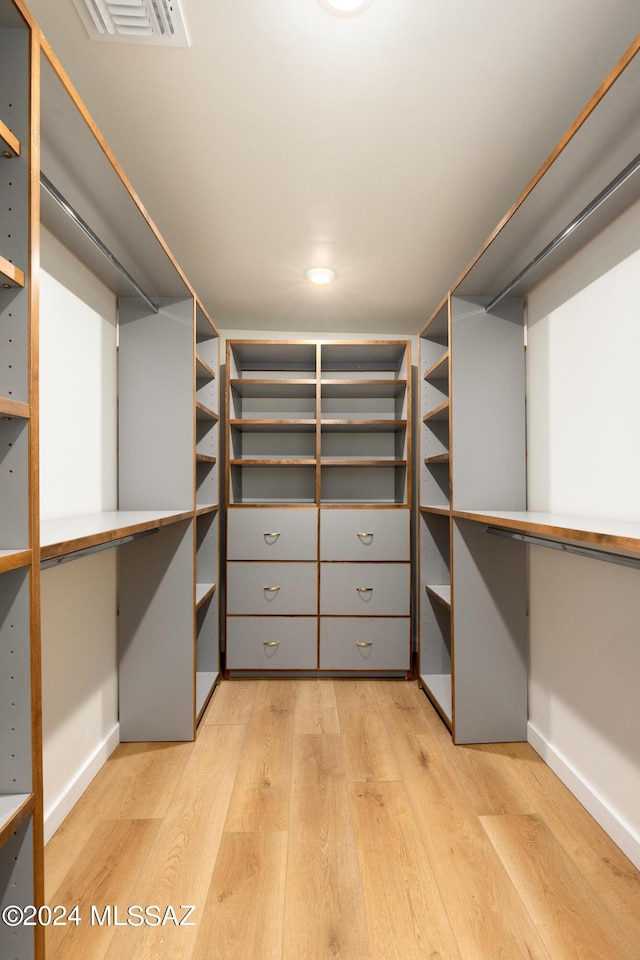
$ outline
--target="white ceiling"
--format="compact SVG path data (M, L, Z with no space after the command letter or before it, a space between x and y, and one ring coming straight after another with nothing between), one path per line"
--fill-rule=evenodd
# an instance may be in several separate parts
M316 0L181 0L192 42L190 49L90 42L71 0L26 0L30 8L165 239L219 327L235 329L409 334L417 331L640 30L640 3L628 0L376 0L362 16L348 19L331 17ZM313 288L303 276L311 265L331 265L339 276L330 288Z

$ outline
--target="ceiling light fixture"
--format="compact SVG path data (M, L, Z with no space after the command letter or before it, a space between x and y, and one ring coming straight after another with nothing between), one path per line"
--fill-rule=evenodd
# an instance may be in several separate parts
M341 16L355 16L361 13L370 6L373 0L318 0L319 4L326 10L331 13Z
M316 285L325 285L333 281L337 275L332 269L324 267L317 267L308 269L305 275L310 282Z

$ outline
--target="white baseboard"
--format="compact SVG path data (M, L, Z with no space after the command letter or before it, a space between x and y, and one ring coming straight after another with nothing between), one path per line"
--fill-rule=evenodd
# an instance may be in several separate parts
M528 726L528 742L621 849L636 867L640 869L640 837L620 817L607 801L601 797L597 791L545 737L529 721Z
M50 839L114 750L120 741L119 724L115 724L114 728L104 741L99 745L84 765L67 785L65 789L44 812L44 836L45 844Z

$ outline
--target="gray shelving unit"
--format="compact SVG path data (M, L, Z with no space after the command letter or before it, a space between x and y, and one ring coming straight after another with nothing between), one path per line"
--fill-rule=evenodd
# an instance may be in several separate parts
M228 382L227 647L226 669L233 674L309 673L407 675L411 667L410 636L411 361L409 344L404 341L329 342L229 341L227 357Z
M39 635L37 618L33 614L39 603L39 567L37 561L38 492L35 485L37 458L37 392L32 381L33 341L33 292L30 237L31 185L31 34L34 25L26 11L9 0L0 0L0 59L3 69L0 97L0 204L3 226L0 249L0 744L2 752L0 781L0 909L13 903L21 907L43 902L43 887ZM0 925L0 956L42 957L42 931L28 927L13 928L4 923Z

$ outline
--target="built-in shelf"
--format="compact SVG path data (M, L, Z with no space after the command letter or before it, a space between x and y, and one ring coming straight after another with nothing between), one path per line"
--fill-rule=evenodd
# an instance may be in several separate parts
M396 397L401 395L407 386L407 380L373 380L323 379L321 383L321 394L323 398L347 398L362 399Z
M215 592L217 588L217 583L196 583L196 610L207 601Z
M419 508L421 512L443 516L450 516L451 512L450 507L439 505L421 504Z
M449 452L425 458L424 461L425 465L440 463L445 463L449 462L450 458Z
M266 456L261 458L255 457L229 460L231 467L256 466L273 466L277 467L298 466L315 466L317 460L308 458L275 458Z
M196 454L195 458L197 463L207 463L213 465L217 462L217 458L215 456L211 456L203 454Z
M446 420L449 415L449 410L450 404L449 400L446 400L425 414L422 419L424 423L434 420Z
M592 548L614 551L624 551L636 554L640 553L640 522L625 521L613 519L595 518L531 511L483 511L454 510L452 516L462 519L470 520L524 534L529 534L564 542L588 545Z
M256 378L246 379L233 378L230 382L230 387L241 396L249 398L289 397L293 398L300 397L315 397L317 381L313 379L260 379Z
M211 366L200 356L196 353L196 379L203 379L214 380L216 376L215 372Z
M25 283L25 277L24 272L7 259L0 255L0 284L6 288L13 287L24 287Z
M0 549L0 573L6 572L13 569L28 565L31 561L32 554L30 549L20 548L15 549Z
M203 516L212 513L216 512L219 508L219 503L196 503L195 514L197 516Z
M407 422L405 419L322 419L321 424L321 430L327 432L355 432L359 433L370 432L387 432L398 431L406 428Z
M424 381L442 380L447 382L449 378L449 353L448 351L438 359L424 372Z
M171 524L183 520L190 519L193 515L191 511L108 511L100 513L44 520L40 523L41 539L41 560L52 559L70 553Z
M427 593L440 603L449 609L451 608L451 585L444 585L426 584L425 587Z
M15 830L26 818L34 809L35 798L33 794L14 794L10 795L0 795L0 846L4 843L9 834Z
M219 675L218 672L206 671L196 671L196 717L198 722L212 692Z
M388 458L368 458L364 459L350 458L322 458L321 463L322 467L330 467L334 466L339 467L349 466L358 467L407 467L407 460Z
M5 158L9 159L20 155L21 151L21 145L19 140L0 118L0 150Z
M196 412L196 418L200 420L205 420L218 421L218 414L197 400L195 404Z
M277 432L312 432L316 430L316 419L233 419L228 422L230 426L241 431L274 433Z
M26 419L30 418L30 404L23 402L10 399L12 398L0 397L0 415L15 417Z

